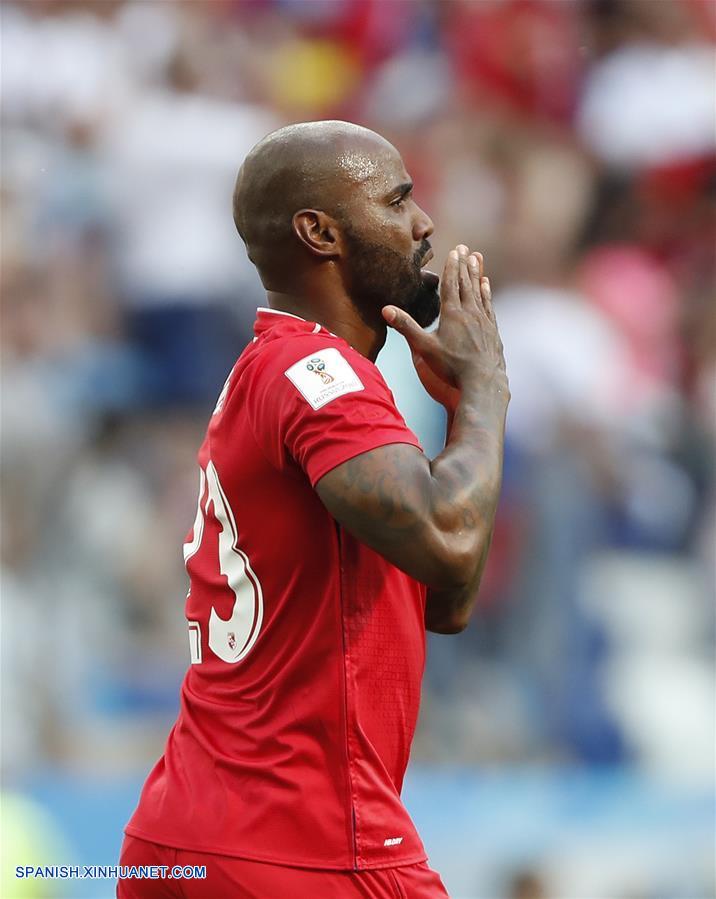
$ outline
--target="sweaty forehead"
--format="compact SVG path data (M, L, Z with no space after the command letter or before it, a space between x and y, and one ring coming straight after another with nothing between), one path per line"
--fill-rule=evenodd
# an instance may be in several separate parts
M387 191L408 179L400 153L389 142L377 136L342 141L336 160L338 171L349 186L360 186L369 192Z

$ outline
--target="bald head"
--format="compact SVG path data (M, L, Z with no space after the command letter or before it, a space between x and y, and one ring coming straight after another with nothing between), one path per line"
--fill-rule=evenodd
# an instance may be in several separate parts
M247 248L249 256L264 277L269 274L279 252L289 247L293 236L292 223L294 214L301 209L316 209L338 219L344 214L351 187L375 175L379 168L381 157L397 153L390 143L373 131L350 123L338 121L322 121L296 124L282 128L268 135L251 150L240 169L233 197L233 211L235 224Z
M269 304L321 322L335 306L352 310L377 333L386 331L380 309L390 303L408 310L421 325L433 321L439 308L436 276L424 278L420 268L427 259L432 223L413 198L413 185L399 152L385 139L371 130L339 120L291 125L269 134L251 150L240 169L233 198L235 224L269 294Z

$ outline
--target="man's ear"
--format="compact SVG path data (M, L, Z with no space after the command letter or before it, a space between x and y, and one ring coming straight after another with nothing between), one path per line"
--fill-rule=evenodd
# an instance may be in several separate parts
M293 230L300 241L313 255L328 258L332 258L340 256L342 252L342 243L340 233L335 219L320 210L302 209L293 214L292 223Z

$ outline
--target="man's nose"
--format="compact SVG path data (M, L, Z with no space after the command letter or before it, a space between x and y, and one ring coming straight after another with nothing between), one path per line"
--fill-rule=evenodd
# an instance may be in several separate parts
M414 238L420 241L429 237L434 231L434 224L428 215L418 206L417 215L414 224Z

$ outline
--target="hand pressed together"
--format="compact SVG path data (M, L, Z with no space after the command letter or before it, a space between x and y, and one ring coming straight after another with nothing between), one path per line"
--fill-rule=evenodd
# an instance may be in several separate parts
M482 254L476 252L470 253L465 245L460 245L448 255L440 285L441 312L438 329L431 333L423 330L407 312L395 306L386 306L382 311L387 323L404 336L410 348L418 375L428 393L451 412L455 411L462 391L467 388L475 388L484 393L493 393L498 400L509 401L509 391L502 344L493 309L489 280L484 274Z

